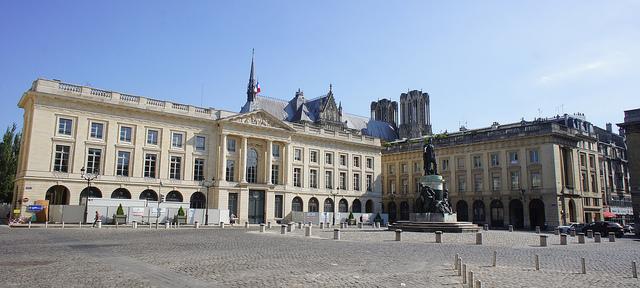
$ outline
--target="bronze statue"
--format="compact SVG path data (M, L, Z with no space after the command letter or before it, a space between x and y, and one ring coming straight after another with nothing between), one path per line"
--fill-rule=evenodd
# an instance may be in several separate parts
M420 213L444 213L451 214L452 212L448 197L448 190L444 188L444 191L436 190L426 185L420 184L420 194L417 199L421 201L421 205L418 205L418 209ZM437 175L437 161L435 155L434 147L432 138L429 138L428 142L423 147L423 161L424 175Z
M429 138L428 143L424 144L423 149L423 163L424 175L437 175L437 164L435 156L434 146L433 143L432 138Z

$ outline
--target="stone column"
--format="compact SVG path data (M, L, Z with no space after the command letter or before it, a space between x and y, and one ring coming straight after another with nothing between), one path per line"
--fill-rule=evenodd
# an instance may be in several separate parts
M283 177L283 184L289 186L291 186L290 180L289 173L291 173L290 160L291 159L290 155L291 151L290 147L290 143L286 143L284 146L282 156L284 158L282 162L282 166L281 169Z
M273 141L271 140L267 140L267 159L266 167L267 175L266 173L267 180L266 178L266 183L274 184L271 179L272 179L272 170L273 154L272 152L273 148Z
M222 181L226 181L226 165L227 135L222 133L221 138L221 144L220 161L221 161L218 167L220 168L217 179L219 179L218 184Z
M239 162L241 164L239 168L240 168L238 172L240 175L240 182L242 183L246 183L246 172L247 158L248 140L246 137L242 137L241 142L242 140L241 147L241 152L240 156L241 158Z

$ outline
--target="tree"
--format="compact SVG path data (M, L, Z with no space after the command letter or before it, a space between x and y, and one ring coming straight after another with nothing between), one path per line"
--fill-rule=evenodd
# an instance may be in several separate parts
M0 202L7 203L12 201L14 186L14 181L16 173L22 133L16 132L17 128L15 122L9 127L7 127L0 144Z

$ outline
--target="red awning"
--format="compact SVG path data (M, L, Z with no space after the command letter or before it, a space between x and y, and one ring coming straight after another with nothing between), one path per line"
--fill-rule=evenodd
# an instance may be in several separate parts
M606 210L603 214L604 218L617 218L617 215L614 213L607 211Z

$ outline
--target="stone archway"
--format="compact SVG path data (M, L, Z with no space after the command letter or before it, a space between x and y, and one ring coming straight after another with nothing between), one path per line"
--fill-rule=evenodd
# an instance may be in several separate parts
M192 194L190 198L190 208L195 209L205 209L206 207L206 199L205 195L201 192L197 191Z
M491 202L490 207L491 223L490 221L492 227L504 227L504 206L501 200L496 199Z
M347 200L343 198L343 199L340 200L338 206L338 210L340 213L344 213L348 212L348 204Z
M102 198L102 194L100 190L96 187L92 186L86 188L81 191L79 199L79 205L86 205L88 198Z
M332 199L330 198L326 198L324 202L324 208L323 212L333 213L334 211L334 204Z
M529 203L530 228L533 229L537 226L539 226L543 228L545 224L545 212L544 203L539 199L534 199Z
M570 222L574 223L577 222L577 217L575 201L572 199L570 199L569 202L569 216Z
M456 204L456 208L457 220L460 221L469 221L468 212L468 204L463 200L459 200Z
M361 203L359 199L355 199L352 204L352 212L355 213L361 213Z
M156 192L154 190L150 189L146 189L140 194L139 199L141 200L154 201L158 201L158 196Z
M292 211L298 212L302 212L303 210L303 201L299 196L298 198L297 196L292 199Z
M512 199L509 203L509 223L515 227L513 228L520 229L524 228L524 214L523 205L521 201L517 199Z
M371 200L367 200L365 204L365 213L373 213L373 201Z
M410 209L409 204L408 202L404 201L400 203L400 220L409 220Z
M484 223L486 221L485 210L485 206L482 200L475 200L473 204L473 223L480 224Z
M308 206L308 212L319 212L319 202L316 197L312 197L309 201Z
M131 196L130 191L124 188L118 188L112 192L111 197L113 199L131 199Z
M178 191L177 190L173 190L166 195L165 200L168 202L183 202L183 198L182 194Z
M395 202L389 202L388 207L389 222L392 223L396 222L397 216L397 208Z
M69 191L67 187L60 185L54 185L47 190L45 197L46 200L49 200L49 205L69 205L70 192Z

